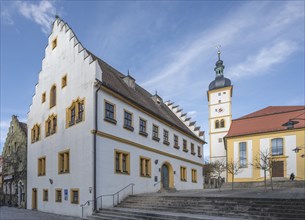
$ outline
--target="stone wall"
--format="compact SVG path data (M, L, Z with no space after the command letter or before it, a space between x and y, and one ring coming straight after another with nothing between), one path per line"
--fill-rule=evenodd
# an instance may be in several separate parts
M25 123L19 122L17 116L13 115L9 130L7 136L4 146L2 154L3 158L3 169L2 174L3 178L2 197L2 205L15 206L26 208L26 179L27 175L26 171L27 155L27 128Z

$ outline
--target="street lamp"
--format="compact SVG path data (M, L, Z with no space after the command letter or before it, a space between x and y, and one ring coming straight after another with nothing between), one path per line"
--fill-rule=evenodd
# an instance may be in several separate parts
M295 124L298 124L300 120L305 120L305 118L292 118L294 119L289 119L289 121L283 124L281 125L288 128L286 129L293 129ZM291 150L294 151L296 153L298 153L300 150L305 149L304 145L302 146L298 146ZM305 158L305 154L302 154L301 157L304 158Z
M298 153L300 150L305 149L305 145L301 145L303 146L298 146L291 150L294 151L296 153ZM305 154L304 153L299 157L304 158L305 158Z

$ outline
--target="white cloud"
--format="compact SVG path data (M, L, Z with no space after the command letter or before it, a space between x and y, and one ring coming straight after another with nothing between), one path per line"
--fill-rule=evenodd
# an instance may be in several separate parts
M47 34L50 33L51 25L55 18L56 13L56 9L52 1L42 1L37 4L28 2L23 2L19 1L15 3L17 4L16 5L20 14L24 16L24 17L33 21L39 25L40 25L42 32Z
M229 71L230 74L229 77L237 78L241 77L259 75L268 70L274 65L282 62L289 56L298 49L296 42L286 40L286 41L277 42L273 45L262 48L258 53L254 55L250 55L246 60L236 65L231 69Z
M197 114L197 111L196 111L192 110L194 111L189 111L187 114L188 117L195 118Z
M12 25L14 24L14 20L13 22L11 14L7 8L3 8L5 9L1 10L1 23L8 25Z

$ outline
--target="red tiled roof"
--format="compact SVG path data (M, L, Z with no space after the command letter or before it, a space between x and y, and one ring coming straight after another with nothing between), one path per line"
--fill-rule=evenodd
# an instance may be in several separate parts
M291 119L300 123L294 124L294 128L305 128L305 106L270 106L242 117L234 120L233 119L228 133L225 137L231 137L245 135L268 132L285 130L288 128L282 125L287 122ZM296 118L300 119L302 120L297 120Z

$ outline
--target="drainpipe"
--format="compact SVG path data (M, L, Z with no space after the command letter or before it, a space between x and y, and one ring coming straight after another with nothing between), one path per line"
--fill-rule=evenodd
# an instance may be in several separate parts
M224 139L224 143L226 154L226 167L228 163L228 157L227 144L227 140L224 136L223 141ZM226 182L228 182L228 173L226 168Z
M95 123L94 127L94 131L93 148L94 159L93 162L93 178L94 176L93 184L93 188L94 206L94 211L98 210L97 209L96 192L96 185L97 187L96 180L96 136L98 128L98 120L97 122L98 116L98 92L100 89L100 87L98 87L98 88L95 92L95 110L94 123Z

